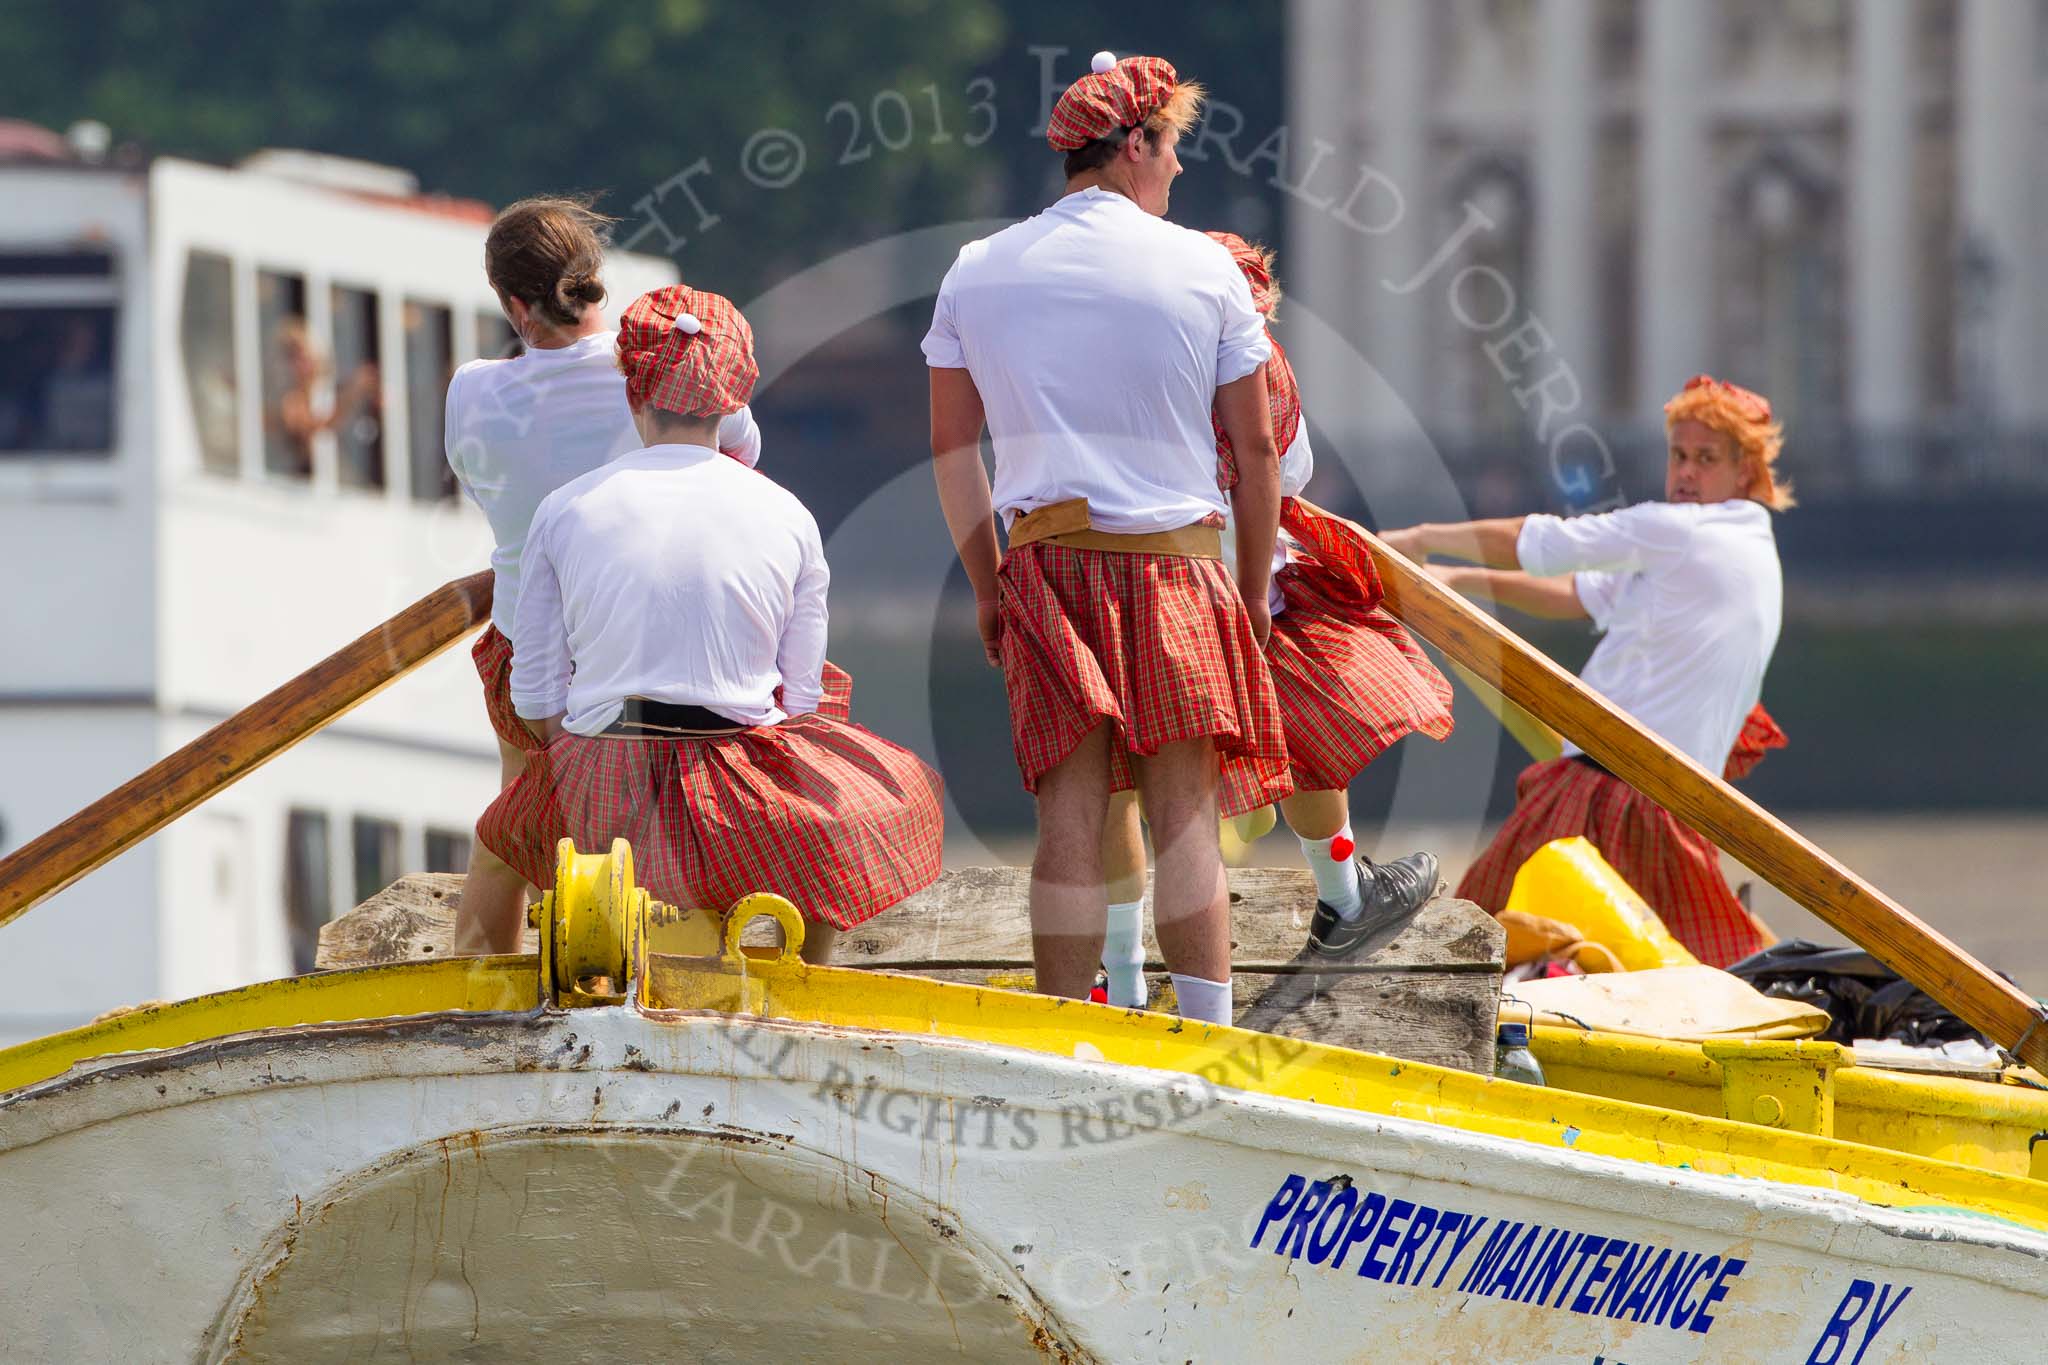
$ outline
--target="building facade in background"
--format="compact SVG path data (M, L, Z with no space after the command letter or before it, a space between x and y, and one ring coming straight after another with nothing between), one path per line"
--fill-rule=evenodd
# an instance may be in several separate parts
M1553 491L1599 458L1573 422L1605 432L1624 464L1655 436L1657 404L1702 369L1768 393L1795 434L1794 469L1805 491L1900 492L1926 484L2040 487L2048 416L2048 6L2037 0L1291 0L1288 67L1291 191L1283 268L1292 298L1333 327L1385 380L1384 389L1348 381L1342 346L1295 340L1318 423L1360 440L1426 433L1477 502L1511 503L1547 474ZM1317 153L1333 168L1314 181L1300 175Z

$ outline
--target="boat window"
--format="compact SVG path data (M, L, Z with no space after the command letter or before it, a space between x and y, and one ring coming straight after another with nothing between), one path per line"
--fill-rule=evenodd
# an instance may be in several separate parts
M514 333L510 323L500 312L480 312L476 317L477 353L480 358L491 359L513 358L523 353L525 348Z
M379 312L377 295L366 290L337 285L332 291L334 399L333 420L337 446L339 483L344 487L383 489L386 480L380 379Z
M314 344L306 323L306 289L303 277L268 271L258 273L258 314L263 394L264 463L271 473L304 479L311 476L313 437L322 425L316 414L315 389L327 363Z
M324 812L295 808L287 814L285 911L294 971L301 973L313 970L319 930L332 916L332 889L328 817Z
M233 312L233 270L227 256L194 250L187 258L180 318L180 343L188 399L199 444L201 467L209 472L233 476L240 471L240 445Z
M359 904L389 886L400 874L400 829L396 821L357 815L352 826L354 901Z
M461 873L466 871L470 854L470 836L467 832L430 828L425 831L425 870L429 872L448 873Z
M112 257L104 251L66 252L0 254L0 456L32 454L110 455L115 439L114 365L117 311Z
M112 255L103 250L86 250L40 252L0 251L0 278L18 279L37 278L111 278L114 272Z
M453 372L452 314L449 308L408 299L404 304L407 411L411 473L411 493L416 500L431 502L454 498L457 484L444 454L445 391Z

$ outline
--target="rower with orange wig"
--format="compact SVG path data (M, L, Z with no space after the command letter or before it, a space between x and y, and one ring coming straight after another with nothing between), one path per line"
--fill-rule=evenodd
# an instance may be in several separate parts
M1757 702L1782 621L1782 580L1771 517L1794 503L1776 468L1784 435L1765 398L1747 389L1700 374L1664 406L1667 433L1666 498L1600 514L1565 518L1543 515L1416 527L1386 534L1387 544L1419 562L1435 554L1471 559L1486 567L1432 567L1449 584L1537 617L1591 620L1603 636L1581 675L1587 683L1708 770L1739 778L1785 739ZM1457 895L1498 913L1524 859L1553 839L1583 834L1663 919L1674 935L1703 962L1725 967L1774 941L1730 891L1711 843L1567 742L1561 757L1529 766L1518 776L1516 809L1460 884Z

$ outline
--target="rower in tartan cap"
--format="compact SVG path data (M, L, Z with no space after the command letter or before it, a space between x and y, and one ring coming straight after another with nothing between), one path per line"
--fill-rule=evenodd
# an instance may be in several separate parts
M1440 885L1438 860L1424 851L1378 864L1358 852L1350 821L1347 788L1369 764L1407 734L1443 739L1452 731L1451 685L1406 630L1383 607L1378 574L1357 526L1301 500L1315 465L1296 378L1283 348L1268 332L1272 355L1265 365L1272 427L1281 456L1282 527L1268 600L1274 626L1265 647L1284 728L1294 793L1280 804L1319 888L1306 951L1327 962L1365 957L1399 936ZM1119 793L1112 803L1104 851L1105 870L1112 896L1104 957L1108 1004L1145 1004L1141 924L1146 853L1136 797ZM1270 251L1230 232L1211 232L1243 273L1261 316L1271 321L1281 297ZM1215 423L1218 485L1228 491L1239 480L1235 451L1220 418Z
M1193 123L1202 93L1161 58L1102 55L1057 101L1046 139L1064 158L1066 194L1036 217L965 247L942 283L924 348L930 370L933 448L941 501L975 595L985 654L1004 671L1015 755L1040 817L1030 899L1039 990L1079 998L1092 987L1106 928L1101 845L1110 792L1144 785L1159 851L1156 928L1183 1014L1219 1023L1231 1020L1229 914L1218 842L1218 816L1275 800L1289 790L1284 742L1262 644L1279 503L1278 456L1268 418L1264 363L1272 351L1248 287L1222 245L1162 220L1179 164L1174 144ZM1212 406L1237 448L1242 477L1228 496L1216 485ZM1220 527L1234 507L1239 558L1235 577L1222 562ZM994 441L993 489L977 450L984 422ZM1007 529L1008 554L998 550L995 518Z
M623 315L616 355L643 448L567 484L541 502L528 537L525 580L513 633L512 700L520 715L541 724L551 740L479 821L478 836L496 855L540 885L550 879L560 838L593 852L622 836L634 844L637 879L665 902L722 910L753 891L786 895L811 924L804 955L822 961L836 935L934 882L940 867L942 815L940 778L911 753L824 711L828 572L815 519L791 493L716 451L719 420L747 403L758 374L748 322L725 297L676 285L642 296Z
M483 511L494 537L492 618L471 650L501 758L501 789L516 779L541 737L517 715L509 693L513 651L510 636L517 609L525 542L537 506L549 492L641 445L613 357L615 340L600 308L607 294L601 278L610 221L581 197L542 196L519 201L497 215L485 240L485 274L524 350L514 357L473 359L456 371L447 388L444 425L447 462L465 494ZM458 952L516 952L525 920L525 880L474 842L454 930ZM721 422L716 443L725 454L751 467L760 459L762 437L744 405Z
M1771 514L1793 506L1791 490L1776 474L1784 433L1764 396L1705 374L1694 377L1664 408L1667 433L1666 499L1575 518L1538 515L1389 532L1385 542L1418 561L1434 553L1479 559L1487 568L1431 567L1447 583L1536 616L1590 620L1603 636L1581 674L1587 683L1702 766L1734 781L1786 740L1758 700L1780 629L1783 585ZM1723 968L1776 941L1729 889L1714 844L1568 742L1561 756L1532 764L1517 777L1515 810L1461 882L1456 894L1496 913L1505 908L1515 874L1529 856L1551 840L1583 834L1700 961Z

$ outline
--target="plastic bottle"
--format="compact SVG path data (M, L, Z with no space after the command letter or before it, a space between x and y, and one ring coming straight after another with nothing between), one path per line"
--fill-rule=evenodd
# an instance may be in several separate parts
M1496 1075L1502 1078L1539 1086L1546 1084L1541 1067L1529 1049L1528 1026L1520 1023L1503 1023L1497 1028Z

